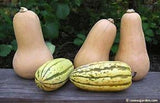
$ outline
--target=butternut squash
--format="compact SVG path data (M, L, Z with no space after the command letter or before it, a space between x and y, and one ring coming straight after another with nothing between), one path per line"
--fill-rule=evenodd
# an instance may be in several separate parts
M34 78L35 73L38 68L44 63L49 60L53 59L52 55L46 45L44 41L42 32L39 19L37 15L32 11L25 9L27 8L21 7L20 11L17 13L16 14L13 19L13 25L16 39L18 44L18 48L14 56L13 61L13 67L15 72L21 77L25 78L30 79Z
M148 54L146 48L145 40L143 31L142 27L142 23L140 15L133 10L134 9L129 9L123 16L121 20L120 38L120 42L118 51L115 57L115 60L117 60L125 62L130 65L133 72L136 72L136 76L132 79L136 81L139 80L140 80L145 77L148 72L150 65Z
M75 67L79 67L79 66L94 62L103 61L109 60L109 56L110 50L114 41L116 34L116 26L112 23L114 23L114 20L112 19L107 19L109 20L103 19L101 20L100 20L93 26L88 35L85 41L80 49L76 55L74 59L74 63Z

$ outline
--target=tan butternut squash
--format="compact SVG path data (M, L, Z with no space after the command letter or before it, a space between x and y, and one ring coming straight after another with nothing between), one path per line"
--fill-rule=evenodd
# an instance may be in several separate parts
M109 56L110 50L114 41L116 34L116 26L112 23L114 23L113 19L107 19L109 20L103 19L101 20L100 20L93 26L88 35L84 43L80 49L75 57L74 62L75 67L79 67L79 66L94 62L103 61L109 60Z
M13 61L13 67L15 72L21 77L29 79L34 78L35 73L38 68L44 63L49 60L53 59L52 55L46 45L44 41L42 32L39 19L37 15L32 11L25 9L27 8L22 7L18 13L17 12L13 19L13 25L16 38L18 44L18 48L14 56Z
M123 16L121 20L120 38L120 42L118 51L115 57L115 60L117 60L125 62L130 65L133 72L136 72L136 74L133 80L140 80L145 77L148 72L150 65L148 54L146 48L145 40L144 35L142 28L142 23L140 15L133 10L134 9L129 9Z

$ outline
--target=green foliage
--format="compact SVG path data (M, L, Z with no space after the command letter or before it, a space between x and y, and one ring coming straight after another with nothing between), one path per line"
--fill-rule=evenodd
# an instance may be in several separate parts
M1 44L0 47L0 56L4 57L8 55L11 51L12 50L12 46L11 45Z
M147 22L144 21L143 26L142 24L143 28L143 29L145 36L146 41L155 45L159 44L158 43L158 42L157 38L156 37L155 39L156 35L153 30L154 30L158 29L156 25L157 24L149 21Z
M67 34L72 40L73 43L78 46L81 46L85 40L87 36L87 35L94 24L99 20L105 18L105 19L109 18L113 18L115 20L115 24L117 27L118 32L113 46L112 47L111 51L114 55L118 49L120 34L120 19L125 12L128 8L129 5L128 0L13 0L10 5L9 5L5 7L0 7L0 22L1 20L0 27L0 56L4 57L11 53L11 51L16 51L17 47L17 45L14 34L12 20L15 13L19 11L19 8L24 6L25 7L29 9L34 11L39 17L41 22L42 29L44 37L47 42L46 43L49 48L53 53L56 47L52 44L56 44L55 40L61 39L61 37L66 37L62 34ZM146 42L152 45L158 45L160 40L160 2L158 1L153 2L155 3L150 3L151 0L135 0L134 9L141 15L142 19L143 28L145 36Z
M53 39L58 38L59 32L59 25L56 23L47 23L44 25L44 29L43 30L46 35L44 36L47 38L51 41Z
M83 34L77 34L77 37L75 38L73 43L78 46L81 46L85 40L86 38L87 37Z
M70 8L69 8L68 4L63 3L65 4L60 3L57 5L56 16L60 19L64 19L68 16L70 12Z
M111 49L112 52L115 53L116 53L118 49L118 45L116 44L114 44Z
M154 45L158 45L160 38L159 40L159 35L160 33L158 31L160 28L159 29L160 25L160 10L159 12L160 8L160 3L159 1L155 1L153 4L153 1L151 1L147 0L146 2L142 1L137 1L136 3L137 7L136 9L140 14L142 18L142 23L143 29L145 36L146 42L151 44Z
M46 44L52 54L55 52L55 45L54 45L50 42L46 42Z
M17 43L15 39L11 42L12 48L12 50L16 51L17 49Z
M75 0L75 4L78 6L80 6L82 2L82 0Z
M117 52L119 44L120 39L120 35L119 31L118 31L113 45L111 49L111 52L114 54Z

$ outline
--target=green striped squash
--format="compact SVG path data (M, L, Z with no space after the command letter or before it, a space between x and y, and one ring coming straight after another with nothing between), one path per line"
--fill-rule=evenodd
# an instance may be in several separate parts
M74 67L71 61L67 59L63 58L58 58L47 62L44 64L36 71L35 76L35 82L39 88L40 88L45 91L51 91L55 90L59 88L66 83L71 72L73 71Z
M126 89L130 87L132 83L132 75L130 66L123 62L117 61L102 61L100 62L96 62L81 66L77 68L71 73L70 78L71 82L76 86L82 89L92 91L120 91Z

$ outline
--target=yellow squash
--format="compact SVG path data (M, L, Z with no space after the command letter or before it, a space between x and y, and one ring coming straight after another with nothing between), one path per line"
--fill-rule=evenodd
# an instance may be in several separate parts
M36 71L35 76L35 82L39 88L40 88L45 91L52 91L57 89L64 85L66 83L71 72L73 71L74 67L71 61L67 59L63 58L56 58L58 59L51 60L45 63Z
M71 82L76 86L79 88L86 90L93 91L112 91L110 92L117 91L121 91L125 89L129 88L132 83L132 77L131 70L130 66L125 63L118 61L99 61L101 62L96 62L81 66L75 69L74 70L71 74L70 77Z

